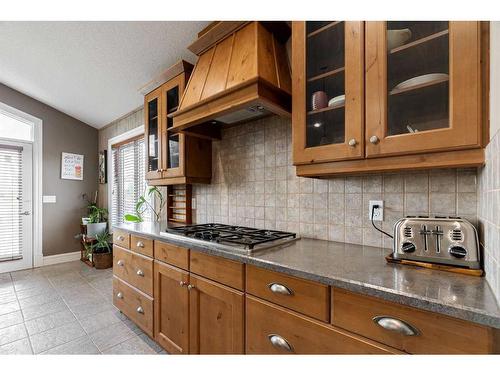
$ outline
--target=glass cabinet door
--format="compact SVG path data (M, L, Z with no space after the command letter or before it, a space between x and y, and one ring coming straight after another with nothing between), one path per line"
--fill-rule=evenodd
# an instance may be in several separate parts
M476 129L477 120L466 124L463 120L469 121L474 113L478 112L479 66L478 22L421 21L366 22L366 128L366 156L374 156L392 154L404 154L453 148L468 147L478 142L477 133L469 129ZM467 126L472 136L467 136Z
M183 159L184 135L182 134L172 132L171 130L173 126L173 119L170 115L178 109L180 98L180 93L182 89L182 76L178 79L174 79L162 87L163 116L165 125L164 135L165 143L164 157L165 165L163 173L163 177L168 177L179 176L183 174Z
M311 21L309 22L293 22L292 34L294 71L298 67L298 73L294 72L293 93L293 101L294 161L299 164L313 162L363 157L363 141L362 137L363 119L363 32L362 22L324 21Z
M161 178L162 166L161 149L162 151L161 142L161 117L158 115L161 110L160 104L161 98L161 93L158 89L145 96L145 131L146 153L146 179L152 179Z

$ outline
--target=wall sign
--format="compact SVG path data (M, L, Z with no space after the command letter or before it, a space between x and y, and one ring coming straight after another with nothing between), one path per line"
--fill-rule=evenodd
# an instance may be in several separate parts
M69 153L62 152L61 163L61 179L79 180L83 180L83 169L84 155Z

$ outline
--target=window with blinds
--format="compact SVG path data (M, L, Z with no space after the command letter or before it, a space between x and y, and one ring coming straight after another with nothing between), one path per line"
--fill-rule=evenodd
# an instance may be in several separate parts
M124 215L129 214L135 214L135 206L139 197L145 193L147 186L145 179L145 150L144 137L141 137L124 142L112 147L113 170L112 185L111 220L112 224L115 225L124 222ZM150 220L151 216L150 210L147 210L142 216L145 221Z
M22 220L23 216L21 216L23 198L22 195L22 188L23 184L22 177L22 147L4 145L0 145L0 261L6 261L22 259L23 240L22 227Z

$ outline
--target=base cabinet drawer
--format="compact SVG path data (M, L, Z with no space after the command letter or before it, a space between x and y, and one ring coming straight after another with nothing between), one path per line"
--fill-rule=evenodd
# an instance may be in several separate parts
M129 285L115 276L113 279L113 304L123 313L149 335L153 338L153 299L145 294Z
M262 300L247 295L246 300L246 354L386 354L399 352L393 349L349 333L326 324L309 318Z
M250 294L317 319L328 322L330 317L330 294L329 287L325 285L276 272L267 270L253 266L247 266L246 281L246 291Z
M220 257L209 255L195 251L191 251L190 256L190 272L207 278L242 291L244 290L244 270L245 265L242 263Z
M487 327L477 325L453 318L430 312L424 311L371 297L353 293L336 288L332 288L332 324L412 354L473 354L490 353L495 351L495 331Z
M113 273L120 278L143 292L151 296L153 295L153 260L151 259L135 253L121 248L117 246L113 246Z
M163 262L180 268L185 270L189 270L189 249L182 247L159 241L155 240L154 243L154 253L155 259Z
M149 257L153 257L153 240L146 238L134 235L130 235L130 249L136 252Z
M130 237L129 233L126 232L121 230L115 229L113 231L113 243L127 249L131 248L130 247Z

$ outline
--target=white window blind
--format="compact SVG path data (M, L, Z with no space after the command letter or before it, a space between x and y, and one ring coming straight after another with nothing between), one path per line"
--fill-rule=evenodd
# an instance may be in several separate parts
M4 145L0 145L0 261L14 260L22 258L22 250L23 246L22 239L22 218L21 214L23 200L22 193L22 147Z
M135 214L135 206L139 197L145 193L147 186L145 179L145 152L144 137L120 144L112 148L113 168L111 220L113 225L124 222L124 215L129 214ZM147 210L142 216L145 221L150 220L150 210Z

